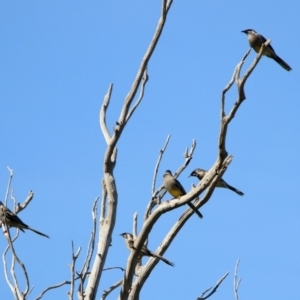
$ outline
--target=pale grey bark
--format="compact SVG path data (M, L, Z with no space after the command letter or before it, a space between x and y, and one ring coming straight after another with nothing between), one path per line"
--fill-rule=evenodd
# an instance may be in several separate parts
M234 274L234 290L235 300L239 300L238 291L241 281L241 278L238 278L237 274L240 261L241 260L237 260L237 261Z
M163 30L172 1L162 0L162 11L152 40L143 58L131 88L124 101L119 118L112 133L109 132L106 120L106 116L113 90L113 84L110 85L106 94L100 111L99 122L107 147L104 157L103 168L101 209L98 221L96 217L96 199L92 210L93 220L93 229L88 248L88 252L81 272L76 272L75 263L80 251L75 254L72 250L71 280L46 288L37 299L41 299L44 294L48 291L66 284L70 284L69 299L74 299L75 281L79 280L79 286L77 290L77 299L92 300L97 299L98 288L111 242L117 215L118 195L115 178L113 173L117 158L117 144L128 122L143 98L147 81L148 81L147 66ZM144 266L137 267L139 252L147 240L150 233L159 218L166 213L192 201L195 207L199 208L209 201L216 185L233 159L232 155L228 155L226 148L226 137L228 126L245 98L244 86L248 78L261 58L263 48L270 44L269 39L262 47L256 58L243 77L240 77L241 68L250 51L248 51L237 66L231 79L222 92L221 103L221 114L218 150L218 156L212 167L198 185L182 197L165 202L160 202L166 191L163 186L155 188L158 169L169 140L170 135L160 153L154 172L152 187L152 196L146 208L141 231L137 234L137 213L134 217L133 226L133 235L137 236L134 246L135 250L130 253L123 278L103 292L102 299L106 298L111 291L121 286L119 300L137 300L145 282L158 262L158 258L150 258ZM4 269L7 283L11 289L15 299L26 299L30 292L29 279L25 267L18 258L13 248L12 240L7 232L8 246L3 255ZM170 229L156 251L160 256L166 251L180 230L192 215L193 211L189 207L180 217ZM236 101L228 114L225 113L225 95L235 82L237 83L238 95ZM185 169L191 160L196 147L196 141L193 141L191 148L184 153L184 161L175 174L175 178ZM17 277L14 271L16 261L21 265L26 283L25 291L21 292L18 285ZM11 266L12 280L8 277L6 255L8 248L12 250L12 262ZM17 212L25 208L34 197L31 191L23 204L15 206ZM215 292L227 274L215 286ZM6 200L10 189L11 179L10 179L6 195ZM96 234L97 221L100 229L97 238ZM235 287L236 299L239 282ZM135 101L138 88L141 92ZM10 170L11 178L14 173ZM93 255L95 249L97 254Z

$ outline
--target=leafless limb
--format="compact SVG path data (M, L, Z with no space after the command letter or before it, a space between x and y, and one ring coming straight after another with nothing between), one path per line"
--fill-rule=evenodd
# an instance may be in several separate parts
M152 196L147 206L145 214L144 221L148 219L150 215L152 210L156 204L161 204L161 200L164 196L166 193L166 191L163 184L152 194ZM185 155L184 156L185 160L178 170L174 173L174 177L177 178L183 170L187 167L191 160L196 147L196 141L194 140L193 139L192 144L190 149L187 153L189 154ZM163 155L164 151L162 154Z
M116 123L113 134L110 136L108 132L105 117L111 94L110 90L101 108L100 117L100 124L107 144L107 148L104 157L104 171L105 193L103 193L106 197L102 201L102 209L105 205L105 210L107 210L107 214L101 213L101 218L105 216L100 222L101 229L99 233L99 240L97 252L85 292L86 300L95 300L99 283L109 247L111 243L111 237L115 225L116 215L116 211L118 200L118 196L113 173L116 161L117 151L116 145L133 112L140 102L144 92L145 85L147 81L147 73L145 72L149 61L160 37L164 26L167 14L172 2L171 0L167 1L163 0L162 13L152 40L143 58L130 90L126 97L118 120ZM135 96L139 88L141 88L140 97L132 107Z
M12 240L9 229L5 224L1 224L3 229L4 235L8 241L8 245L4 252L2 257L4 268L4 272L6 281L12 292L16 300L17 299L26 299L30 292L29 287L29 279L25 265L22 262L17 255L13 246L13 242L16 240L19 235L19 230L16 231L16 235ZM15 272L15 261L19 264L23 273L24 273L25 283L26 286L24 292L21 292L19 286L17 276ZM10 268L13 284L8 276L7 261L6 256L8 252L8 249L11 249L12 257L11 268ZM10 173L9 179L6 192L5 199L5 204L7 204L8 197L11 186L13 175L13 170L7 167ZM13 194L13 190L12 188L11 197L15 202L15 198ZM26 197L29 198L31 197Z
M99 197L97 197L94 201L94 203L92 209L93 231L92 229L92 231L89 243L85 260L81 271L80 270L80 274L86 274L84 275L85 277L88 271L89 271L90 265L91 260L95 246L95 239L97 223L97 204Z
M124 272L126 270L124 268L120 267L111 267L107 268L104 268L103 271L111 270L115 269L119 269Z
M194 202L194 204L197 208L200 207L201 203L206 203L211 196L215 186L222 175L225 171L232 158L233 157L229 156L223 162L221 170L217 172L210 171L208 175L210 176L207 180L203 181L196 187L186 195L181 197L180 200L176 199L168 202L165 202L158 207L144 224L140 234L135 244L136 252L138 252L138 241L142 239L145 231L148 237L147 229L150 233L151 227L149 230L148 226L153 226L151 220L157 214L161 214L165 212L160 212L161 206L169 204L173 202L173 201L178 202L183 201L184 197L191 195L188 199L191 199L188 201L185 200L186 203L190 201L196 197L194 193L199 194L205 190L206 192L205 196L199 201ZM157 247L156 253L163 255L163 254L172 242L173 240L189 218L193 215L193 210L188 209L179 219L170 230L158 248ZM159 260L155 258L151 258L143 268L139 275L131 286L130 294L128 299L132 300L137 298L140 291L151 272ZM125 274L128 273L127 269L130 268L130 265L135 259L132 252L127 265ZM211 170L217 167L217 163L215 166ZM154 222L155 224L156 220L156 218Z
M264 49L270 44L271 40L267 40L261 47L260 51L254 60L252 64L247 70L242 78L239 77L240 75L241 68L250 52L250 50L247 51L242 60L237 66L231 79L227 86L223 89L222 93L221 102L221 127L219 137L219 156L221 160L225 158L228 154L226 150L225 144L228 125L235 115L239 107L246 98L244 90L244 86L248 78L258 63L262 55ZM225 111L225 95L231 87L233 83L233 78L235 78L237 84L238 92L238 97L227 117Z
M136 238L137 236L137 224L138 214L139 213L135 212L133 218L133 237Z
M35 299L38 300L42 299L42 298L46 292L50 291L50 290L58 288L64 285L71 284L71 281L64 281L60 283L52 286L47 287L46 289L42 291L40 295ZM80 277L78 277L74 280L76 280Z
M126 122L128 122L128 121L134 112L135 110L138 106L143 98L144 94L145 86L148 80L147 67L144 72L144 74L141 83L141 88L140 95L136 102L132 107L128 113L126 118Z
M5 196L4 201L5 206L7 206L7 202L10 189L12 180L14 173L14 171L7 166L7 168L10 174L9 173L9 178L8 182Z
M212 290L212 287L209 288L201 294L201 296L196 299L198 300L203 300L207 299L213 294L217 291L218 288L228 275L230 273L228 272L221 278L220 278ZM211 290L211 291L206 297L205 294L209 291Z
M110 293L115 289L122 284L123 280L123 279L120 280L116 283L110 287L108 288L110 289L104 290L102 295L101 300L105 300L106 298L109 294Z
M192 143L190 150L188 152L188 147L186 150L184 154L185 160L185 164L183 165L178 169L174 175L174 177L176 177L177 178L186 167L187 167L191 160L196 147L196 140L193 140Z
M89 271L90 267L91 260L94 252L95 246L95 239L97 227L97 205L99 197L97 197L94 201L92 209L93 230L92 231L88 247L87 252L82 269L79 273L77 271L77 274L80 280L80 283L78 287L78 298L80 299L84 299L84 283L87 277L90 273Z
M239 259L238 259L236 264L234 276L234 289L235 299L238 300L239 300L238 293L238 289L242 279L240 277L238 280L237 273L240 261Z
M11 273L14 283L12 284L9 279L6 270L6 259L5 254L7 253L8 247L4 252L3 257L3 261L5 261L4 266L5 264L5 274L7 282L9 285L16 299L26 299L26 298L30 291L29 292L29 287L30 287L28 274L25 266L22 262L18 257L13 246L13 241L15 241L18 235L18 229L17 231L17 235L12 241L11 237L10 232L8 227L7 227L5 235L12 253L12 259L11 270L10 268ZM15 260L19 264L23 272L26 286L24 292L21 292L18 283L17 277L15 271ZM7 226L5 225L3 224L2 226Z
M5 275L6 281L13 294L15 293L15 290L13 285L8 275L7 263L6 256L7 253L9 248L10 248L9 243L3 253L2 257L4 269L4 273ZM14 242L18 235L12 240L12 242ZM7 234L5 231L5 235ZM18 232L16 233L18 234Z
M109 105L112 91L113 87L113 84L110 84L109 88L106 95L105 96L103 103L100 110L100 114L99 118L100 122L100 126L107 144L109 144L109 143L111 139L106 122L106 112Z
M73 300L74 291L75 281L75 267L76 261L80 253L81 249L81 247L80 246L75 254L74 253L74 244L72 240L72 264L69 266L71 271L71 282L70 291L68 293L68 298L71 300Z
M34 195L33 191L31 190L30 190L27 197L22 204L19 203L15 204L14 211L16 214L20 212L26 208L32 200Z
M232 156L228 156L225 145L226 136L228 125L233 118L235 113L242 102L242 96L244 95L243 88L246 80L256 65L260 57L259 56L246 72L246 74L242 79L238 85L238 91L239 97L228 116L226 116L224 111L225 101L224 95L233 82L232 78L222 95L221 110L221 127L219 137L219 155L214 165L200 182L197 187L193 188L187 195L183 196L179 199L175 199L161 204L155 209L145 222L138 238L136 239L135 244L136 251L131 253L128 262L124 278L123 288L119 300L128 299L132 300L137 299L143 284L158 261L154 258L150 259L143 269L138 278L136 278L134 283L132 283L135 263L137 254L158 218L164 213L178 207L191 201L197 197L206 189L206 194L200 201L196 200L194 205L198 208L204 205L210 198L216 184L226 170L232 159ZM157 251L157 252L162 255L183 225L192 214L193 212L189 209L183 214L164 239ZM239 64L234 73L234 78L236 78L240 71L243 61L239 63ZM180 173L182 169L179 169L176 175ZM187 154L185 155L191 159ZM248 53L244 56L247 57Z
M162 149L160 149L159 157L158 158L154 171L153 179L152 184L152 195L156 194L155 193L156 180L157 178L158 169L164 153L168 145L171 135L168 135L165 143ZM154 198L153 196L152 198Z

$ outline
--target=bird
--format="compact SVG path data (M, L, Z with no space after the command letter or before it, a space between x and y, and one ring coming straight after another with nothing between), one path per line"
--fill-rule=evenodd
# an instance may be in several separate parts
M239 195L242 196L244 195L244 193L228 184L228 183L221 178L217 181L216 187L227 188L233 191ZM202 180L205 175L206 175L207 171L199 168L196 168L190 175L189 177L193 176L199 178L197 179Z
M179 198L187 193L181 184L172 174L170 170L166 170L163 176L164 180L164 183L163 183L166 190L175 198ZM203 218L203 216L198 210L192 203L187 203L193 210L198 216L199 218Z
M141 249L141 256L146 256L153 257L157 258L161 260L167 264L174 267L174 263L173 263L162 256L151 251L145 246L143 245ZM119 235L125 239L125 243L128 249L131 251L136 249L134 246L134 242L135 240L132 234L126 232Z
M254 30L252 29L248 29L241 31L247 35L250 46L258 53L260 51L261 45L267 41L266 38L261 35ZM279 64L286 70L289 71L293 69L283 60L278 56L272 46L269 44L264 51L263 54L264 55L268 57L273 59Z
M14 213L8 208L0 201L0 219L2 222L3 223L7 225L7 227L14 227L19 229L24 232L25 232L24 229L27 229L32 231L40 235L45 237L50 238L49 236L37 230L32 228L26 224Z

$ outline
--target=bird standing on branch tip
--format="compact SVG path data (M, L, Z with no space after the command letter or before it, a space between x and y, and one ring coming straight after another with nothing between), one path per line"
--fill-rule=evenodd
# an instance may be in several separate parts
M141 253L140 251L141 256L144 256L155 257L161 260L167 264L171 266L174 266L174 263L171 262L162 256L153 252L146 248L146 246L142 246ZM119 235L123 237L124 237L127 248L131 251L136 249L134 246L134 238L132 234L128 233L123 233Z
M216 185L216 187L227 188L233 191L239 195L242 196L244 195L244 193L237 189L233 187L227 183L221 178L220 178ZM189 177L193 176L198 178L200 180L204 179L203 178L207 173L207 171L199 168L197 168L191 173Z
M258 53L260 51L262 44L266 42L266 38L256 32L255 30L251 29L241 31L247 35L250 46ZM293 69L284 61L278 56L272 46L269 44L264 51L263 54L264 55L268 57L273 59L285 69L289 71Z
M166 170L164 176L163 174L164 179L164 183L163 183L166 190L175 198L180 198L180 197L185 195L186 193L185 189L183 187L179 181L173 176L170 170ZM187 203L199 217L199 218L203 218L203 216L192 203Z
M8 208L0 201L0 220L8 227L14 227L19 229L24 232L25 232L24 229L27 229L32 231L42 236L49 238L49 236L40 232L39 231L28 226L27 224L23 223L21 219L14 213Z

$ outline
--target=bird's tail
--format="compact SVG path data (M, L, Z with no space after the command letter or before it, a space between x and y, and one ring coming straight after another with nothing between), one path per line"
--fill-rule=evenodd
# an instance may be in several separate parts
M167 264L174 267L174 263L173 263L162 256L158 254L151 252L151 256L155 257L161 260Z
M199 218L203 218L203 216L195 206L191 203L186 203L191 207L189 208L193 208L191 209L196 213Z
M50 238L48 235L44 234L41 232L28 226L26 229L28 229L40 235L45 237Z
M289 71L293 69L283 60L277 55L275 55L271 57L286 70Z
M231 186L227 183L225 184L227 184L227 188L233 191L239 195L242 196L244 195L244 193L237 189Z

